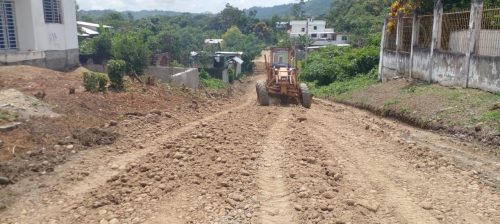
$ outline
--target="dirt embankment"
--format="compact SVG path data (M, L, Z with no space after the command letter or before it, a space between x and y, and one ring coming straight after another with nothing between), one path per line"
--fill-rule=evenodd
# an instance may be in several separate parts
M380 83L330 98L330 100L370 111L378 115L394 118L418 127L442 132L464 140L473 141L496 146L500 146L500 95L479 90L440 86L435 84L427 84L400 79L384 83Z
M82 84L82 75L85 69L81 68L68 73L63 73L41 68L26 66L1 66L0 71L0 125L20 122L21 124L12 130L0 133L0 176L7 177L15 182L24 176L51 173L55 166L63 162L73 155L92 146L106 145L111 144L122 136L126 134L125 127L118 125L122 120L154 114L173 117L179 124L216 111L232 100L223 94L162 86L144 86L137 83L127 82L127 92L88 93L84 91ZM76 89L76 94L69 94L72 88Z

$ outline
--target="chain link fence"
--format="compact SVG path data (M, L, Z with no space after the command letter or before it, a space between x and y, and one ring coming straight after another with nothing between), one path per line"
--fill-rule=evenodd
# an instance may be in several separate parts
M423 16L419 16L417 21L418 27L417 41L416 45L418 48L425 49L430 49L431 47L432 41L432 37L433 23L434 19L433 15L425 15Z
M495 9L485 9L482 14L481 23L481 31L479 35L479 39L476 46L479 46L478 52L485 55L492 56L500 56L500 7Z
M442 18L441 31L440 44L439 49L445 51L460 53L465 53L468 44L468 36L467 36L469 25L470 16L470 12L453 12L451 13L443 13Z
M400 50L401 52L410 53L411 49L412 42L413 22L413 18L411 17L403 17L401 21L402 21L402 31L401 46Z
M436 48L444 52L453 53L465 54L469 51L470 39L470 34L469 25L471 18L471 11L457 11L455 12L446 12L440 15L441 24L437 24L439 28L437 35L437 43ZM475 44L473 54L483 56L500 56L500 8L484 8L478 18L473 18L480 21L481 27L477 30L475 38ZM387 17L387 28L385 37L384 50L393 51L398 51L404 53L410 53L412 48L413 17L404 17L400 18L394 17ZM415 47L421 49L430 49L432 45L434 19L439 18L432 15L420 15L416 17L416 34ZM398 26L398 22L403 23ZM398 46L397 40L400 41Z
M384 49L391 51L396 51L397 43L397 35L398 19L396 18L388 18L387 21L387 30L385 31L386 33L386 40L384 46L385 46Z

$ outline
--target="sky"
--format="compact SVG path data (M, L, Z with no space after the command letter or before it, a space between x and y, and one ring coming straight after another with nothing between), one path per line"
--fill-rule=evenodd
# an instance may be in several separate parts
M213 12L215 13L220 11L225 7L226 3L230 3L232 5L241 9L246 9L255 6L271 6L295 2L295 0L77 0L80 9L87 10L111 9L121 11L130 10L134 11L145 10L162 10L197 13L208 12Z

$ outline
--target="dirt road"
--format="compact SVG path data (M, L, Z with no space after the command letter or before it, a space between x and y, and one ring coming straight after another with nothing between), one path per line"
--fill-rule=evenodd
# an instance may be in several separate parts
M190 122L183 122L164 115L154 115L126 120L118 125L133 132L113 145L80 152L50 174L25 179L0 190L0 195L6 200L7 208L0 212L0 223L251 223L500 223L499 159L486 153L482 147L418 129L356 109L318 100L310 110L295 106L258 107L256 103L253 83L261 77L252 77L244 94L221 111L198 118Z

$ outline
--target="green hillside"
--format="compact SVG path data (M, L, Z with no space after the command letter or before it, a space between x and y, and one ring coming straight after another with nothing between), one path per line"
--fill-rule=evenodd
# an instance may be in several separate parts
M291 4L278 5L271 7L253 7L247 10L256 10L257 14L256 13L256 18L263 19L268 19L276 15L283 17L291 14L293 3L289 3ZM318 17L327 14L331 6L332 0L311 0L306 2L304 7L305 15L310 16Z

